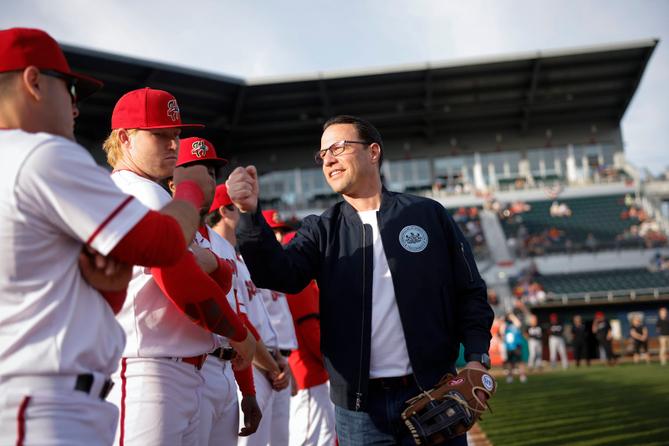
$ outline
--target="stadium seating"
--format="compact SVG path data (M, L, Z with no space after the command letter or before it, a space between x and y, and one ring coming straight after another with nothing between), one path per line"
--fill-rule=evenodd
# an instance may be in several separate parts
M669 274L665 272L651 272L644 268L636 268L632 269L623 269L594 272L538 276L535 280L539 282L547 293L562 294L603 291L630 290L653 288L669 287Z
M529 234L539 234L551 228L555 228L565 233L561 241L562 246L567 238L576 245L582 245L590 232L594 236L598 243L613 244L617 235L621 234L633 224L639 222L635 220L622 220L620 214L626 209L623 195L604 196L560 199L558 203L565 203L571 210L573 214L569 217L551 217L549 210L553 201L551 200L530 202L531 210L502 221L503 228L507 237L515 237L521 224L526 228Z

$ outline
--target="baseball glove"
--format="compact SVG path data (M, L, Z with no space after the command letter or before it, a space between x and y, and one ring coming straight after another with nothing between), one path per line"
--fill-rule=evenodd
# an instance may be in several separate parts
M471 368L465 368L456 376L449 374L445 376L431 389L422 393L407 401L408 407L402 412L402 418L413 436L416 445L435 445L466 432L472 427L486 409L490 409L488 402L480 400L475 391L480 390L489 398L493 396L496 390L496 381L491 375L484 371Z

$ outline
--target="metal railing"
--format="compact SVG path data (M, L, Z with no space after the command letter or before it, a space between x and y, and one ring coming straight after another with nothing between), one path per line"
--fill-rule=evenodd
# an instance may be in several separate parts
M567 293L548 293L543 301L529 304L534 307L562 305L585 304L601 304L621 302L647 301L658 300L665 298L669 299L669 287L656 287L652 288L631 289Z

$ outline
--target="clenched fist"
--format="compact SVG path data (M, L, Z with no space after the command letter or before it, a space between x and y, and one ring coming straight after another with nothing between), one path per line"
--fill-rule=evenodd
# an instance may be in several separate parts
M257 175L257 169L253 166L238 167L231 173L226 182L227 191L233 203L243 212L253 213L257 210L259 193L259 189Z

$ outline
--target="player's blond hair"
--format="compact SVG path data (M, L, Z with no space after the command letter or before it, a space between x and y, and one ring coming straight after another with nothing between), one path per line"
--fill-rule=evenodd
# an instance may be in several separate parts
M120 159L123 157L123 153L122 144L120 139L119 134L122 129L114 129L106 139L104 142L102 147L105 152L107 156L107 161L109 165L113 168L115 168ZM129 136L131 136L138 131L135 129L125 129Z

